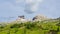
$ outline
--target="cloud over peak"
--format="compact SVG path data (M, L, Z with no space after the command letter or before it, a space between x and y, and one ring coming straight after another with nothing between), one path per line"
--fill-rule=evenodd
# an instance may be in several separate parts
M32 12L30 13L38 11L39 7L39 4L43 1L41 0L25 0L26 5L25 6L26 8L25 9L26 11L24 12Z
M42 2L42 0L25 0L26 3L31 3Z
M39 7L38 8L39 4L44 0L16 0L16 4L20 6L20 4L24 4L25 7L24 12L28 13L32 13L37 11Z

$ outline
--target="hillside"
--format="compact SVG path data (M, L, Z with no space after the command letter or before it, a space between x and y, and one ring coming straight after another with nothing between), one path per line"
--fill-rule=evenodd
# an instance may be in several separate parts
M19 21L15 21L10 23L1 23L0 26L0 34L60 34L60 24L59 19L51 19L53 20L48 20L40 21L30 22L30 21L23 23Z

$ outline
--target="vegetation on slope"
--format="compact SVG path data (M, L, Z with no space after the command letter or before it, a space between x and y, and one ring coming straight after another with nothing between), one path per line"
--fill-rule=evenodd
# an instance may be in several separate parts
M48 20L46 21L42 21L30 22L22 23L18 22L14 22L6 24L0 24L0 34L60 34L60 24L59 20L51 21L53 20L49 21Z

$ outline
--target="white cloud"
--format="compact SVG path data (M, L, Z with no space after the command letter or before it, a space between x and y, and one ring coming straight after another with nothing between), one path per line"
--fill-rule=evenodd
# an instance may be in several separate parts
M25 0L26 3L31 3L42 2L42 0Z
M16 0L16 4L20 6L20 4L26 4L23 6L27 7L24 9L30 12L34 12L37 11L39 7L38 8L39 4L40 3L44 0Z
M36 4L32 6L31 7L32 12L33 11L37 11L38 9L38 5Z
M16 3L20 3L22 1L20 0L16 0Z
M18 4L23 2L25 0L16 0L17 5Z
M28 12L33 12L38 11L39 5L42 1L43 0L25 0L26 6L27 7L26 10L30 11Z

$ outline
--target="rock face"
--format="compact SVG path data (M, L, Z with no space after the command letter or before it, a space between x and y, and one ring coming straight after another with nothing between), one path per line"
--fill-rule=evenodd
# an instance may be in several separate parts
M50 19L43 15L38 14L40 15L35 16L32 20L36 21L40 21Z
M60 16L59 18L56 18L60 20Z
M23 22L34 21L39 21L46 20L50 19L45 16L40 14L38 15L36 15L32 20L30 19L25 19L24 16L18 16L17 22L18 21Z
M21 16L18 16L18 18L20 18L25 19L24 16L25 15Z
M27 19L25 19L24 15L22 16L18 16L17 22L18 21L23 22L27 22Z

